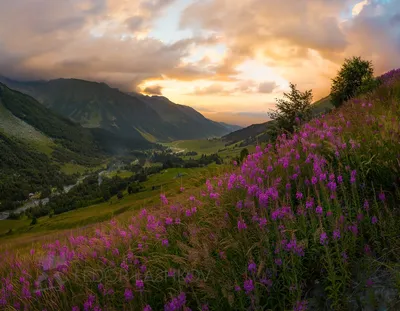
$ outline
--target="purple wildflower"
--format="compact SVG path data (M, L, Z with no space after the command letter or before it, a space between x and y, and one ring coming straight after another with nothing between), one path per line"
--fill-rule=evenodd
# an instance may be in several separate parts
M337 229L333 231L333 239L336 240L340 239L341 236L340 231L340 230Z
M137 280L136 280L135 284L137 289L141 291L144 289L144 284L143 280L139 280L141 279Z
M248 294L254 290L254 285L252 280L250 278L249 280L245 280L243 286L246 293L247 294Z
M364 205L363 205L365 210L368 211L369 209L369 204L368 200L366 200L364 201Z
M254 262L250 262L252 263L249 263L248 267L248 271L254 273L256 272L257 268L256 264Z
M132 290L128 288L126 288L124 294L125 299L126 301L130 301L133 300L133 296L134 298Z
M375 216L373 216L371 220L372 225L373 224L376 224L378 222L378 218Z
M243 221L245 220L239 219L237 225L239 231L241 231L247 229L247 226L245 222Z
M168 200L165 195L166 194L160 194L160 199L163 205L168 205Z
M327 238L328 239L326 232L322 232L320 236L320 241L321 245L325 245L328 244Z
M193 274L189 273L188 273L185 278L185 282L186 284L190 284L193 280Z
M297 200L301 200L303 198L303 194L301 192L297 192L296 194L296 198Z
M307 306L308 302L306 301L297 301L295 305L293 310L296 311L305 311L307 310Z

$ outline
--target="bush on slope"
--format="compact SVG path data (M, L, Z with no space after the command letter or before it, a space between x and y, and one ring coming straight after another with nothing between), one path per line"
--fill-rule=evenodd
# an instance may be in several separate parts
M1 291L0 305L10 310L156 310L313 310L356 310L364 307L398 309L399 272L398 267L400 220L396 205L399 201L400 109L400 72L382 77L383 85L373 94L350 102L330 114L309 122L291 137L281 136L275 144L260 148L230 173L207 181L204 189L178 202L170 202L162 194L160 207L142 211L128 220L124 217L101 226L94 232L33 248L29 254L3 253L0 260ZM384 300L377 292L380 287L386 290Z

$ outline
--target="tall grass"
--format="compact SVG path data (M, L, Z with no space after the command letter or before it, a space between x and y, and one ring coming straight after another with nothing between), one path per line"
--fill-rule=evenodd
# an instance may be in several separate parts
M383 77L384 83L372 94L349 102L341 108L303 125L292 137L280 136L275 144L257 148L240 167L232 167L231 172L208 180L203 188L191 192L178 202L169 202L168 198L161 194L159 206L103 224L88 234L71 236L34 248L28 253L18 251L2 253L0 259L0 306L6 310L258 310L341 310L376 309L399 310L400 273L398 259L400 247L400 219L397 206L400 200L399 182L400 158L400 77L396 72Z

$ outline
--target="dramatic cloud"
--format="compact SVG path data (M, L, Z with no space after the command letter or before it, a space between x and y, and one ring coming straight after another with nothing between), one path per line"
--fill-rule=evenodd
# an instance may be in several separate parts
M300 89L313 89L315 100L324 97L329 91L331 80L345 58L357 55L373 61L377 74L400 66L400 6L398 0L244 0L238 1L214 0L85 0L52 1L46 0L12 0L0 2L0 74L11 78L24 79L78 78L103 81L126 90L144 90L162 93L175 101L194 105L225 107L237 111L252 111L272 102L284 91L289 81L297 84ZM151 89L150 85L158 85L159 89Z
M260 58L263 63L276 68L288 80L298 83L300 87L309 87L312 83L319 96L328 91L330 80L345 58L355 55L360 55L374 61L378 74L400 65L400 29L399 25L400 7L398 1L314 0L246 0L240 1L211 0L207 1L197 1L187 8L182 16L180 26L184 29L215 32L224 37L229 49L229 53L220 68L220 73L228 75L234 74L236 66L247 58Z
M204 71L194 66L188 66L182 63L181 59L187 56L191 47L199 44L203 45L214 44L217 39L213 36L184 39L168 44L147 36L141 37L138 33L149 30L154 18L160 15L163 9L175 1L168 0L127 2L122 0L58 1L37 0L31 1L16 0L0 2L0 70L3 75L21 79L48 79L62 77L73 77L103 81L128 90L133 90L142 81L148 79L158 79L165 75L174 78L192 79L198 77L210 77L212 73Z

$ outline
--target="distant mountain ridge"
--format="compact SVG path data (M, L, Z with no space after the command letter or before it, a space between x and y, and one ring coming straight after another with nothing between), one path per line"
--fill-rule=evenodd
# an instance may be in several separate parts
M89 128L101 128L111 132L121 137L127 137L137 139L144 138L150 141L166 141L214 137L224 135L232 131L232 126L212 121L206 118L194 109L190 107L173 103L164 96L147 96L136 93L125 93L110 87L107 84L76 79L60 79L45 81L30 81L22 82L0 77L0 81L12 88L30 95L47 107L59 114Z

